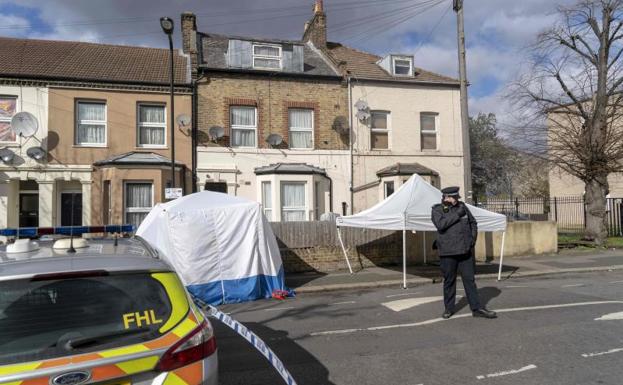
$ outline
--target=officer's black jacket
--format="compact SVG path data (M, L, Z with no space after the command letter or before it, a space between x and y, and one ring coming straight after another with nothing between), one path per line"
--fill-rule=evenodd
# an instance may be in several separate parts
M471 252L471 248L476 244L478 230L477 227L477 222L467 207L463 202L459 202L456 206L441 204L434 205L432 209L431 219L438 231L437 246L440 256L444 256L463 255ZM464 209L466 214L461 217L458 213L461 207Z

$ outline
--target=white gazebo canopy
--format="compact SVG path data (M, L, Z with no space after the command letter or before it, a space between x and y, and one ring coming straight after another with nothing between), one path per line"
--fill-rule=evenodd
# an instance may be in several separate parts
M431 219L431 210L434 205L440 203L442 198L442 192L431 185L418 175L414 174L395 192L390 196L369 209L353 215L337 218L336 223L341 244L349 269L353 273L350 264L341 236L340 227L369 228L385 230L403 231L403 286L406 287L406 231L437 231ZM504 242L507 220L505 215L495 213L467 204L470 211L477 221L479 232L490 232L499 231L503 232L499 277L500 279L503 258Z

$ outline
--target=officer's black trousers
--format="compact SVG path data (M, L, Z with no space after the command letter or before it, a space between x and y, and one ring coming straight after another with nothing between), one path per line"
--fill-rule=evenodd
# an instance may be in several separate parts
M456 287L457 269L461 274L464 288L470 307L472 311L480 309L481 307L475 281L475 260L473 254L469 254L454 256L445 256L440 258L440 266L443 274L444 282L444 304L446 310L453 312L454 310L456 295Z

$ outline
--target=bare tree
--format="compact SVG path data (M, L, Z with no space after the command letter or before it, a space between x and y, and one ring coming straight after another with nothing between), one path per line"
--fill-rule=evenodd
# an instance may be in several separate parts
M517 99L515 105L522 114L523 140L529 142L530 151L539 156L545 156L553 165L581 180L585 186L586 212L586 225L585 238L593 241L599 246L603 245L607 236L606 197L609 189L608 178L610 174L623 171L623 134L621 117L623 97L622 89L623 79L623 0L584 0L571 7L558 7L559 22L551 28L540 34L532 52L530 66L512 88L512 95Z

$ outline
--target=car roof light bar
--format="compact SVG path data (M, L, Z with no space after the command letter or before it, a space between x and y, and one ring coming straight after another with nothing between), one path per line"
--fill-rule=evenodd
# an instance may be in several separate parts
M45 235L78 235L92 233L131 233L135 231L135 226L130 224L125 224L123 225L91 226L71 226L49 227L36 227L10 228L0 229L0 236L13 237L35 237Z

